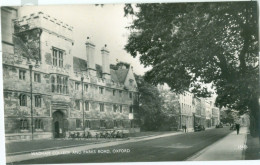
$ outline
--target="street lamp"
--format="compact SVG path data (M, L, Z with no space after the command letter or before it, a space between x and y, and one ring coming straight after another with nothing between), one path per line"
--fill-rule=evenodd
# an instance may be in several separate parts
M33 132L34 134L33 125L33 109L32 105L33 107L32 100L33 102L32 95L32 70L33 66L29 58L27 60L27 65L29 66L30 76L30 94L31 108L31 127L32 139L33 141ZM38 60L36 60L36 63L34 67L37 68L39 67Z
M82 102L83 116L83 133L85 133L85 128L84 115L85 115L84 112L84 98L83 97L84 93L83 90L84 86L83 82L84 78L82 75L81 79L82 85Z

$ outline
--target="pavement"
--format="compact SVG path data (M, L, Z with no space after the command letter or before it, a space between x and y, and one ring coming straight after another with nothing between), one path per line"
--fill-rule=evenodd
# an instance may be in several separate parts
M246 145L247 139L248 130L247 127L242 127L239 134L237 135L236 131L231 132L231 133L222 139L207 147L199 152L188 159L190 161L202 161L221 160L244 160L245 158L245 151L247 147Z

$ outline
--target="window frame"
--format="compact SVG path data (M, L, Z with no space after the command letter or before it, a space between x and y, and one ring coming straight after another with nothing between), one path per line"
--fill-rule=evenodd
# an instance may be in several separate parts
M26 75L25 77L26 72L27 71L23 69L19 69L19 79L22 80L26 80Z
M27 95L25 94L20 94L19 98L20 106L27 106Z
M76 81L75 82L75 90L79 90L80 83Z
M34 72L34 82L42 83L41 82L41 74L37 72Z
M76 129L82 128L81 127L81 120L80 119L76 119Z
M42 99L41 95L36 95L34 96L35 100L34 98L35 102L35 107L39 107L40 109L41 105L41 97Z
M29 121L26 119L21 119L20 122L20 130L29 130Z
M75 109L77 110L81 110L80 107L80 100L75 100Z
M113 104L113 112L116 113L117 111L117 105L115 104Z
M120 105L120 109L119 112L122 113L123 111L123 107L124 106Z
M99 87L99 94L104 94L105 88L103 87Z
M84 110L86 111L90 111L90 109L89 104L90 106L89 101L85 101L84 104Z
M100 108L100 112L105 112L105 107L104 103L99 103Z

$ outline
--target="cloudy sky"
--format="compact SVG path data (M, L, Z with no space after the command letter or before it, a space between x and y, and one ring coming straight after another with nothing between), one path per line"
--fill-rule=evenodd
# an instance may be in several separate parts
M91 5L70 5L48 6L33 6L21 7L21 14L22 16L41 11L46 14L48 14L53 17L66 23L73 27L74 39L75 42L73 50L73 55L82 58L86 59L85 41L88 35L96 46L96 63L101 64L101 55L100 50L106 43L110 52L110 63L116 63L116 58L117 60L127 62L132 64L135 73L143 75L148 69L143 67L139 62L139 58L134 58L124 50L124 46L127 42L127 38L129 34L129 30L125 28L129 25L133 18L128 18L124 17L123 4L117 4L113 5L104 5L103 7L99 6Z

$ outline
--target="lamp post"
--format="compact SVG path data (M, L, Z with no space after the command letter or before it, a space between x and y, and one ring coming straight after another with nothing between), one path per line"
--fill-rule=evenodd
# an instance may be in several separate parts
M82 85L82 102L83 116L83 132L85 132L85 128L84 115L85 115L84 110L84 97L83 99L84 94L83 90L84 86L83 82L84 78L82 75L81 79Z
M30 94L31 108L30 106L31 110L31 129L32 137L31 139L33 140L34 127L33 126L33 107L32 107L33 105L32 100L33 102L32 93L32 70L33 66L30 60L29 59L28 57L27 61L28 67L29 65L30 79ZM39 67L38 62L38 61L37 59L35 66L35 68Z

